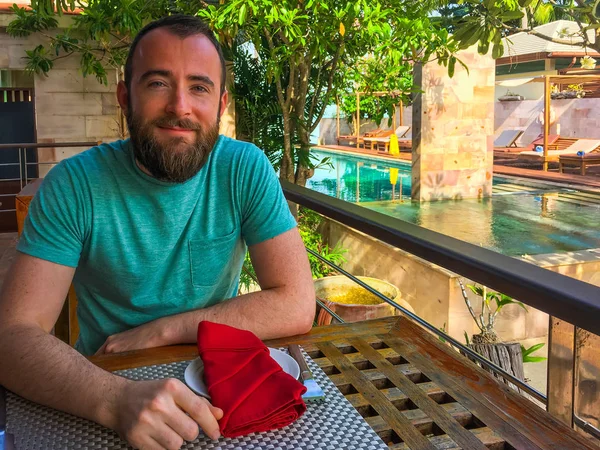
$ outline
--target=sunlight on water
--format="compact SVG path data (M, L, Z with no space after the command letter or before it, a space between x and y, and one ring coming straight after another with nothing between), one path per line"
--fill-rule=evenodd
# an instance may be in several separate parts
M528 186L512 179L494 177L494 193L492 198L442 201L418 204L411 202L411 176L409 164L362 158L319 151L312 151L317 158L331 157L331 167L318 168L307 184L309 188L374 210L447 235L512 256L540 254L573 251L600 247L600 195L582 193L549 185Z

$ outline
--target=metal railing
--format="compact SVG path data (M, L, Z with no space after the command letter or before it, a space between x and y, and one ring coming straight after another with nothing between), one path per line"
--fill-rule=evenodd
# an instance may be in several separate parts
M456 239L362 207L286 182L281 183L287 199L398 248L508 295L520 299L539 310L600 335L600 288L580 281L492 251ZM375 295L476 361L486 368L500 375L547 406L548 397L525 382L517 378L428 322L411 312L312 250L306 249L309 253ZM600 440L600 430L573 413L575 425ZM320 307L326 306L318 298Z
M0 167L19 167L19 178L0 178L0 182L13 181L19 181L20 191L31 180L37 177L29 177L28 167L32 166L55 165L61 161L27 161L27 149L54 148L63 148L84 147L89 148L100 144L100 142L71 142L69 143L20 143L0 144L0 151L18 150L18 161L7 163L0 163ZM18 192L13 193L6 193L0 194L0 198L7 197L16 197ZM10 209L0 209L0 213L15 212L14 208Z

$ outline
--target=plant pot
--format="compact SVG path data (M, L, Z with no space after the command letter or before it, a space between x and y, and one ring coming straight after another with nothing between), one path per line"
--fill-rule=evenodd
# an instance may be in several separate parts
M520 101L524 100L524 97L520 95L506 95L498 98L499 101Z
M333 276L315 280L314 284L317 297L323 301L346 322L355 322L397 315L400 311L369 292L345 276ZM401 294L397 287L383 280L367 277L356 277L413 313L413 308L406 301L401 299ZM326 325L332 322L332 317L323 309L319 308L316 321L318 325Z
M521 347L518 342L505 343L501 342L496 342L492 343L488 342L480 335L474 335L471 342L468 346L473 350L502 368L507 372L519 379L524 381L524 376L523 359ZM483 368L501 381L520 392L522 390L508 380L489 369L482 366ZM480 364L471 358L470 359L480 365Z
M580 98L584 97L585 93L586 92L568 91L562 91L555 93L551 93L551 99L571 99Z

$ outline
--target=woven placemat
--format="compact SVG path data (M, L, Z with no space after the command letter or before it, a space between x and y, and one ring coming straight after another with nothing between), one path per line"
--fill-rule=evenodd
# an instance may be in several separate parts
M327 399L321 403L308 403L306 413L295 423L283 429L265 433L256 433L233 439L222 438L214 442L202 434L193 442L184 444L183 449L252 449L256 450L275 449L332 449L384 450L388 448L378 436L344 397L322 370L307 356L308 363L318 383L323 389ZM7 391L7 432L14 435L16 450L111 449L131 449L115 432L90 421L67 414L26 400ZM142 367L115 372L120 375L135 380L146 380L173 377L183 381L185 369L190 361Z

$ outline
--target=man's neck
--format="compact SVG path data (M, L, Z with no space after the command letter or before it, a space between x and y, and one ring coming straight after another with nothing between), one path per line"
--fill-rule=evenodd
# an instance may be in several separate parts
M134 157L134 160L139 169L144 173L149 176L154 178L154 177L150 172L144 165L140 163L138 159Z

